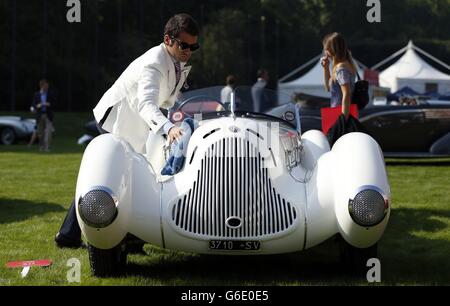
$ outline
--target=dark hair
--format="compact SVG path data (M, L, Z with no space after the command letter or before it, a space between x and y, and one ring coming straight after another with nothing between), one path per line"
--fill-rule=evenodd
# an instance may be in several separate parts
M197 24L195 20L188 14L183 13L172 16L166 24L164 31L164 35L168 35L176 38L181 34L179 33L185 32L193 36L199 36L199 29Z
M257 72L257 77L259 78L261 78L267 73L269 72L265 69L259 69Z
M324 50L328 50L336 61L333 64L333 70L332 79L335 80L335 75L337 62L348 62L352 69L355 74L356 70L356 67L353 60L351 53L343 36L339 32L335 32L329 34L325 36L323 40L323 44Z
M226 84L229 85L234 85L235 83L235 77L232 75L228 75L226 79Z
M42 78L41 80L40 78L39 85L41 88L46 82L48 84L49 83L47 79L46 78Z

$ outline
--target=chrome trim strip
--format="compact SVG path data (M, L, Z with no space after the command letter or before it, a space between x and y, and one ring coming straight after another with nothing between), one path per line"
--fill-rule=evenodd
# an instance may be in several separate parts
M402 110L391 110L383 111L368 115L360 118L360 122L364 122L369 120L375 117L386 115L396 114L415 113L420 113L424 112L424 109L404 109Z
M297 132L300 134L298 135L302 135L301 123L300 112L300 106L297 102L295 105L295 116L297 127Z

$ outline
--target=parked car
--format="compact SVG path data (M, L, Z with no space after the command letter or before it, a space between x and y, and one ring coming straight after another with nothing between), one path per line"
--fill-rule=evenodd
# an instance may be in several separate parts
M15 143L21 140L29 140L35 128L36 124L36 119L30 119L24 118L17 116L0 116L0 143L6 145L10 145Z
M86 122L84 126L84 129L86 133L81 136L78 140L77 143L80 145L88 145L92 140L94 138L100 134L98 130L96 121L95 120L91 120L91 121Z
M369 106L359 112L360 120L367 129L369 134L378 142L386 156L397 157L446 156L450 156L450 102L426 100L414 105L391 104L380 106ZM300 103L302 108L301 113L301 128L304 132L314 129L321 130L321 120L320 107L310 101L311 96L303 96L295 101L275 108L267 113L287 120L292 124L297 124L292 117L295 107L295 103Z
M200 126L193 133L188 144L184 167L175 176L162 176L161 170L167 162L164 152L166 140L161 134L149 135L146 155L136 153L125 140L111 134L103 134L93 139L84 151L76 187L76 211L79 224L87 241L91 270L95 276L115 275L126 263L126 235L131 234L146 242L166 249L216 255L256 255L285 253L306 250L336 236L340 240L342 257L350 267L365 269L368 258L377 257L377 244L389 222L391 194L382 153L376 141L366 134L352 133L340 138L331 151L324 134L318 130L300 133L289 121L265 114L253 112L250 88L236 88L228 111L220 101L220 91L218 87L194 91L184 94L173 114L186 117L193 116ZM197 107L204 103L201 114L193 114L186 111ZM275 92L266 91L264 96L270 99L278 97ZM295 109L294 116L300 115Z

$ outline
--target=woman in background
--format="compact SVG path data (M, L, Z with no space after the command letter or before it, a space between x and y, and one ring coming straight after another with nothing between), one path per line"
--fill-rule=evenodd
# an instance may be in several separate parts
M321 59L321 64L324 69L324 75L325 87L328 92L331 92L331 107L342 106L342 114L344 114L346 119L348 119L350 111L350 106L355 85L355 78L357 71L350 50L349 50L345 41L341 34L335 32L327 35L323 41L323 45L324 55ZM330 74L330 59L332 62L332 69Z

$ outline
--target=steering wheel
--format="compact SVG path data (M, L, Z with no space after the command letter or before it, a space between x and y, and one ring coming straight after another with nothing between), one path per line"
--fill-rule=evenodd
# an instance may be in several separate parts
M178 106L177 111L182 109L185 105L192 102L197 99L206 99L206 101L196 101L199 102L215 102L222 106L225 111L226 109L225 105L221 102L217 101L209 96L204 95L200 95L198 96L194 96L189 98L184 101ZM201 112L201 109L200 110Z

